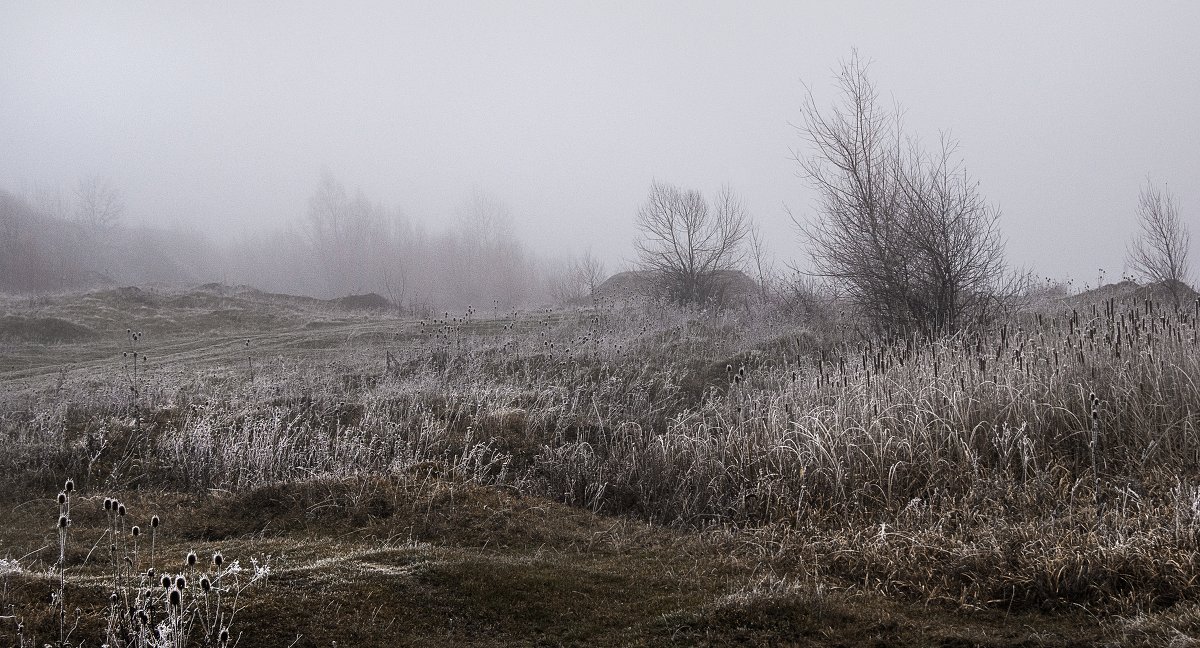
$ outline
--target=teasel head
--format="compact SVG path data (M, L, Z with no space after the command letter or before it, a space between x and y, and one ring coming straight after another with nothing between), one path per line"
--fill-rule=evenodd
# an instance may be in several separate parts
M161 586L165 589L171 587L172 581L171 577L165 574L161 577L160 582Z
M117 508L118 514L118 516L125 516L126 514L126 508L124 504L118 504Z
M107 511L111 511L113 508L113 502L112 498L106 497L103 502L104 510Z
M229 632L227 628L222 628L222 629L219 635L219 645L227 645L229 641L230 637Z
M66 492L59 492L57 499L59 505L65 505L67 501L67 496Z
M218 551L218 552L214 553L212 561L215 566L219 568L223 565L223 558L222 554Z
M181 605L181 594L180 590L176 589L171 589L169 592L169 601L170 605L174 608L179 608Z
M201 577L200 582L200 588L204 593L208 593L211 589L211 583L207 577Z
M69 523L68 517L65 515L60 515L58 520L57 527L60 529L64 529L68 527Z
M160 526L160 520L159 516L155 515L151 517L151 528L155 529Z
M75 486L73 479L67 479L64 486L64 490L67 494L74 490Z
M131 533L134 538L136 538L140 536L140 527L136 525L134 525L131 530Z
M185 589L187 584L186 578L182 575L178 575L175 580L175 585L176 589L181 590Z
M195 552L188 552L186 558L186 562L189 567L194 567L197 563L197 556Z

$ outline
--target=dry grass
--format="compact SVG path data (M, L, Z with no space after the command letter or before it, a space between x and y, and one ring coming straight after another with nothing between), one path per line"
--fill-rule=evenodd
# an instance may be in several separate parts
M7 372L0 431L11 450L0 458L0 487L16 503L46 496L68 474L87 492L155 493L217 507L240 502L200 536L227 537L265 517L286 535L324 527L323 510L355 511L357 516L337 521L355 534L382 518L407 527L422 542L465 544L414 522L415 513L385 484L425 483L430 510L441 508L433 492L488 492L571 505L590 523L608 516L665 524L710 546L705 561L731 555L736 584L666 604L687 643L739 641L711 620L809 606L814 590L830 595L839 611L854 606L839 597L880 597L884 617L916 604L959 614L1042 614L1033 626L1080 627L1078 613L1103 616L1105 637L1135 643L1193 632L1200 519L1200 313L1115 298L1081 305L1062 302L1025 312L987 333L933 341L853 336L853 322L814 332L762 315L689 313L653 306L532 314L502 321L459 318L422 322L356 317L315 328L268 310L261 321L294 322L255 332L249 345L236 345L240 331L216 329L206 347L201 336L147 338L141 351L153 359L134 387L118 356L91 357L88 344L15 348L27 362ZM532 523L509 507L489 519L476 539L491 547L517 529L541 529L546 546L561 548L566 539L546 530L564 521ZM802 634L803 618L783 623L773 618L745 639ZM75 354L84 359L79 369L58 370L57 361ZM54 306L54 316L71 320L73 305L68 300ZM603 561L584 581L618 568ZM534 548L527 542L515 550L523 561ZM326 488L328 502L305 499Z

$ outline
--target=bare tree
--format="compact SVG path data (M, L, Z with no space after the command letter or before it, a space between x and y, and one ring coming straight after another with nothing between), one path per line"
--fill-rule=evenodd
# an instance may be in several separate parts
M604 262L593 254L590 248L574 263L574 272L580 285L589 297L593 296L598 286L606 279L605 266Z
M840 69L836 80L842 100L827 110L819 109L810 89L798 129L808 144L809 153L794 152L793 157L819 194L819 215L808 223L792 217L803 238L807 239L814 275L832 280L866 313L884 328L917 329L932 334L952 331L986 312L1004 275L1004 245L997 226L998 214L979 194L978 186L954 160L955 144L944 137L937 153L929 154L903 132L900 108L884 109L864 64L855 53Z
M642 235L635 243L641 266L654 274L677 302L696 304L718 298L729 271L740 269L746 257L745 244L750 232L751 222L740 201L729 187L722 188L711 207L699 192L692 190L684 191L672 185L653 182L646 202L637 213L636 224Z
M125 205L120 193L108 180L98 176L91 176L80 181L76 191L75 219L84 227L92 233L107 231L117 224L124 212Z
M1165 284L1177 305L1180 299L1180 290L1188 280L1190 232L1179 216L1178 202L1166 187L1159 189L1148 180L1139 195L1137 214L1140 232L1127 249L1128 262L1136 272L1154 282Z

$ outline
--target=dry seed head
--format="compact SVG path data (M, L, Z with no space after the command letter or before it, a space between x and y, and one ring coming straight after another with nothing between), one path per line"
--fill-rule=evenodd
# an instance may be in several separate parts
M181 604L181 594L180 590L176 589L171 589L169 593L169 602L172 607L179 608Z
M172 581L169 575L163 575L161 578L160 583L163 588L170 588Z
M211 583L207 577L202 577L200 580L200 586L203 591L207 594L211 589Z
M194 567L197 562L197 555L193 552L189 552L186 557L186 562L189 567Z
M153 528L157 528L160 524L160 520L158 516L154 515L151 519L151 527Z
M118 515L121 516L125 516L126 514L126 508L124 504L118 504L117 511L118 509Z
M113 507L113 502L112 498L106 497L103 504L105 511L110 511Z
M64 491L68 493L72 492L74 489L74 484L73 479L67 479L64 487Z
M60 515L59 517L57 526L61 529L65 529L68 525L69 521L66 515Z
M219 642L223 645L229 643L229 632L227 628L223 628L220 633L219 638Z
M140 535L140 527L136 525L134 525L131 530L132 535L136 538Z
M182 575L178 575L175 580L175 585L178 590L183 590L186 586L186 578Z
M65 504L67 500L67 496L65 492L60 492L58 495L58 503L61 505Z
M221 567L223 562L223 558L222 554L218 551L213 556L213 564L218 567Z

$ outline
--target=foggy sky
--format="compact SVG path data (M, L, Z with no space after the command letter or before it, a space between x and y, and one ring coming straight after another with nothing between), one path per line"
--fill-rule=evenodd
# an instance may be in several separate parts
M725 182L739 192L781 259L802 254L784 208L811 215L814 197L788 156L802 142L794 129L806 81L823 105L833 101L832 69L857 46L883 95L906 108L908 129L931 144L944 129L961 141L960 155L990 201L1000 207L1011 261L1050 276L1094 283L1100 267L1119 280L1138 193L1148 174L1173 190L1194 233L1193 266L1200 260L1200 3L873 3L819 2L749 3L384 2L376 3L46 3L0 2L0 188L15 191L58 186L69 193L81 176L103 174L124 192L130 221L194 223L220 238L277 226L303 213L323 171L424 223L446 220L477 188L509 205L520 237L541 254L577 253L590 246L613 265L632 257L633 218L653 179L713 193Z

